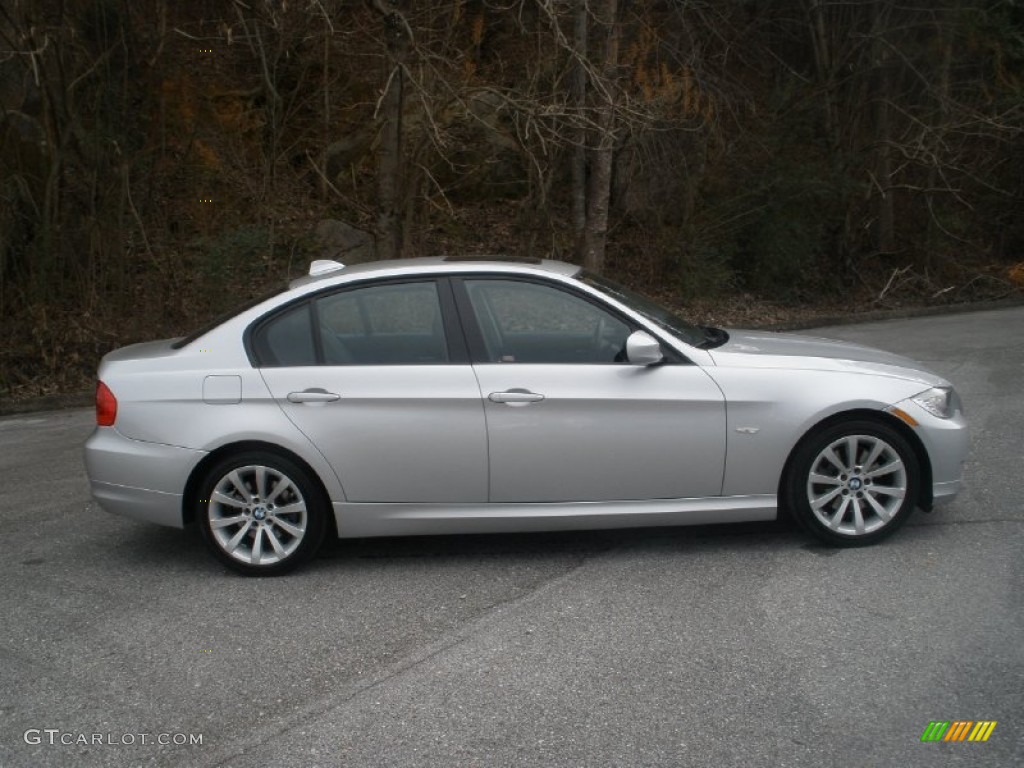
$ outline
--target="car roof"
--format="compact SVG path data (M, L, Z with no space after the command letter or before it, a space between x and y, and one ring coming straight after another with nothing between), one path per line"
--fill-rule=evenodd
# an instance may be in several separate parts
M289 287L293 289L312 284L341 279L348 280L355 276L367 276L382 275L393 276L427 274L447 274L484 271L526 273L545 273L569 276L577 274L580 270L579 266L556 260L522 257L480 256L436 256L366 262L332 269L316 275L306 275L290 281Z

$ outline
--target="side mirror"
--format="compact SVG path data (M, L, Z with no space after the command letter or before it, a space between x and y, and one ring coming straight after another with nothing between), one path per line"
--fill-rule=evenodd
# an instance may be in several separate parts
M626 356L629 363L635 365L648 366L663 362L664 358L660 343L649 334L643 331L635 331L626 339Z

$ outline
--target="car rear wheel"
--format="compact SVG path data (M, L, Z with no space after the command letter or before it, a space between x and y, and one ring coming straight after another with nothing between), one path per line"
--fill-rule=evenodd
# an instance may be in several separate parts
M196 517L205 540L215 557L228 567L247 575L280 575L290 571L312 557L320 546L327 526L327 505L320 491L307 472L292 461L269 452L255 451L229 457L212 467L201 484Z
M839 423L812 434L799 445L794 455L788 479L788 498L794 517L806 530L827 543L840 546L857 546L871 544L893 533L911 514L918 498L920 479L920 471L916 454L905 438L894 429L880 422L858 420Z

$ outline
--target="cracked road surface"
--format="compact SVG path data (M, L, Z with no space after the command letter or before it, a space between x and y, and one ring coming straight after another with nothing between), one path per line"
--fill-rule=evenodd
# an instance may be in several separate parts
M254 581L229 574L208 557L196 532L156 528L109 516L90 501L80 453L94 417L82 410L0 418L0 525L5 556L0 562L0 766L538 766L1005 766L1024 763L1024 558L1024 442L1024 308L820 329L817 334L875 345L918 358L954 381L964 398L974 433L965 491L956 501L930 515L919 513L892 539L879 546L843 551L819 547L786 524L536 535L344 541L292 577ZM920 743L921 734L932 720L995 720L999 723L986 743Z

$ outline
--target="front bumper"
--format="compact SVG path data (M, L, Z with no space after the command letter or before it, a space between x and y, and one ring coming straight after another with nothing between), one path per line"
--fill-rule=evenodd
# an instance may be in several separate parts
M961 490L962 480L956 480L947 482L933 483L933 494L932 503L933 507L938 506L952 500Z
M948 419L941 419L931 414L910 398L897 404L897 407L914 418L919 423L913 430L923 443L931 465L932 483L932 506L937 506L952 500L961 490L965 463L970 445L969 426L961 409Z
M127 438L114 427L97 427L85 443L84 458L93 496L103 509L111 513L139 520L177 528L183 528L182 497L186 482L193 468L207 454L202 451Z

